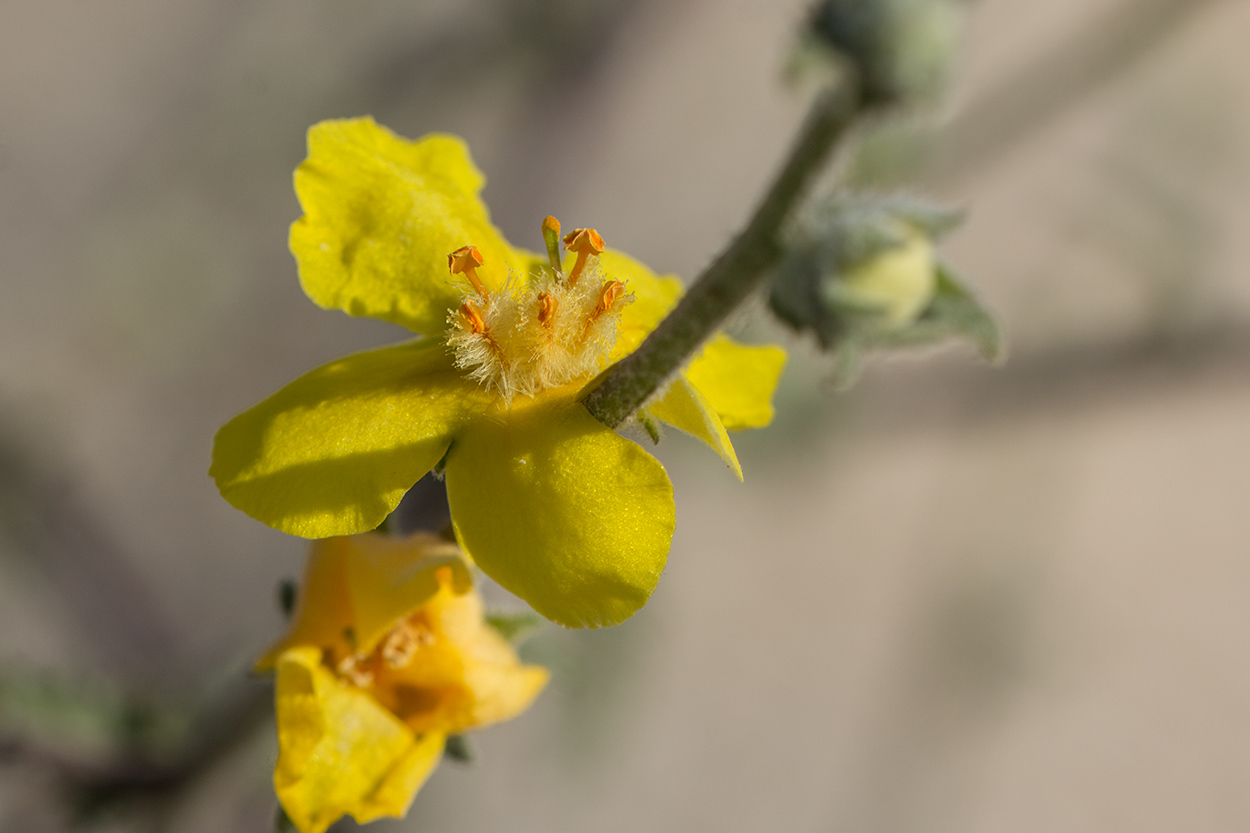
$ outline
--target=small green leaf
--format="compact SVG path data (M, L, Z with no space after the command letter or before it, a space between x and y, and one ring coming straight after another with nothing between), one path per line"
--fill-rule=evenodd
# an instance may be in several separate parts
M528 638L545 623L544 619L533 611L503 611L486 614L486 623L507 640L514 645L518 645Z

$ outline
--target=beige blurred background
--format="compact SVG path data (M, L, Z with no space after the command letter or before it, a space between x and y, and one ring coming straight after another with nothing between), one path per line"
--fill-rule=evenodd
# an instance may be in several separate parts
M904 184L969 208L969 222L943 247L1001 317L1013 349L1006 367L990 370L961 347L872 363L861 386L845 396L828 391L826 360L755 313L736 322L750 337L786 340L793 353L773 428L739 437L745 485L695 442L673 433L658 450L677 487L679 526L667 572L650 606L624 626L603 633L542 632L527 649L554 668L554 685L528 716L477 736L473 766L443 764L405 821L378 831L1241 831L1250 829L1250 234L1250 4L1242 0L982 0L971 5L965 57L948 103L910 122L882 126L844 167L859 183ZM744 221L802 117L808 91L781 82L802 0L217 0L6 0L0 7L0 685L5 667L117 682L180 697L230 678L282 627L273 587L298 571L305 546L230 509L206 476L212 432L232 415L323 360L403 337L391 326L319 310L300 294L285 232L299 212L290 184L310 123L368 112L403 135L443 129L465 135L489 180L485 196L509 238L537 249L542 216L598 227L610 244L689 280ZM89 815L87 830L265 831L271 828L273 742L260 717L193 781ZM16 747L0 757L0 831L61 831L73 821L54 755L33 756Z

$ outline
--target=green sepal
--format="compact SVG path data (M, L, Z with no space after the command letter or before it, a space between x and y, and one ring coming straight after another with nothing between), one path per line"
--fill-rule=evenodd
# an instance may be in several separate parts
M962 338L970 342L987 361L995 365L1002 364L1006 351L1004 337L995 319L978 300L966 283L948 264L938 261L936 265L936 290L930 302L917 319L905 327L893 329L880 327L880 317L867 310L859 310L847 305L840 305L836 309L824 308L825 314L821 322L826 329L816 331L823 347L834 356L830 383L839 392L849 389L860 377L868 352L880 349L897 349L933 345L951 338Z
M639 423L653 443L655 445L659 445L661 438L659 428L655 421L644 411L639 411L637 415L637 419Z
M286 619L290 619L294 612L298 598L298 583L294 580L287 577L279 581L276 590L277 599L280 611Z
M444 749L444 756L460 764L472 764L477 756L473 745L464 734L452 734L447 737Z
M900 330L877 334L873 339L876 346L889 347L903 347L931 344L953 337L960 337L970 341L988 362L997 365L1005 359L1005 341L996 321L975 296L965 282L949 265L939 261L937 265L937 290L930 304L913 324Z

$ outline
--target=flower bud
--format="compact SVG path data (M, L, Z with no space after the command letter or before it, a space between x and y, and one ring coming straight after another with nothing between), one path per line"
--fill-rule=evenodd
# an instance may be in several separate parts
M818 205L797 224L787 248L787 255L774 281L770 301L775 312L798 329L812 329L826 348L834 346L848 329L881 333L899 330L913 324L932 302L937 287L937 269L932 240L959 223L959 213L907 198L840 195Z
M903 196L885 197L841 194L816 205L790 230L782 260L773 279L768 303L779 318L800 331L812 330L824 349L834 354L833 384L842 389L854 382L869 351L935 344L955 337L971 342L991 363L1003 360L1003 337L993 317L950 266L937 260L933 241L962 222L961 213Z
M858 72L865 99L870 102L888 104L932 97L943 88L957 49L962 23L962 12L958 0L824 0L814 9L808 28L816 40L833 49L852 62Z
M908 230L907 243L887 250L849 268L834 281L827 283L824 288L825 299L828 303L867 311L879 317L877 328L883 330L900 329L913 323L930 303L936 290L936 267L931 241L920 232Z

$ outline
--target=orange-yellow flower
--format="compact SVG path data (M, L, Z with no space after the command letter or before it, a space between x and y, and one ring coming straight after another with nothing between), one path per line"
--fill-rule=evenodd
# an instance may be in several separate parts
M287 815L303 833L320 833L346 813L363 823L385 816L402 817L422 784L440 760L447 736L508 719L526 709L548 681L546 669L521 664L510 644L485 622L480 599L472 588L469 564L456 546L424 533L403 539L369 534L321 540L313 544L291 630L258 662L258 670L274 670L279 756L274 777L275 789Z

